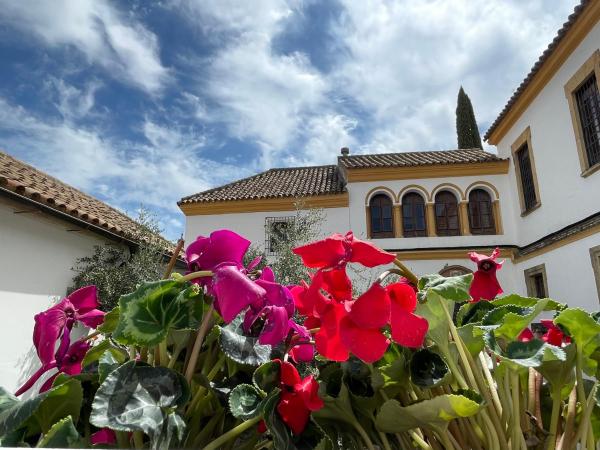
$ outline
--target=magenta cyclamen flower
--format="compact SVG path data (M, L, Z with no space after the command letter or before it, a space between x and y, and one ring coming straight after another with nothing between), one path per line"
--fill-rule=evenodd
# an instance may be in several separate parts
M104 312L98 310L97 286L87 286L73 292L54 306L34 317L35 323L33 339L37 352L43 366L54 360L60 361L70 347L70 332L75 322L80 322L89 327L95 328L103 322ZM60 345L56 351L56 343L60 338Z
M227 263L241 266L245 254L250 245L250 241L230 230L217 230L211 233L209 237L198 236L196 240L187 247L186 252L186 259L189 271L213 270L219 265L223 263Z
M81 373L81 364L86 354L90 347L89 343L82 341L77 341L67 349L60 359L55 359L42 365L16 393L14 394L18 396L29 390L44 373L56 368L58 371L45 382L40 389L41 393L51 388L53 382L60 372L70 375L76 375Z

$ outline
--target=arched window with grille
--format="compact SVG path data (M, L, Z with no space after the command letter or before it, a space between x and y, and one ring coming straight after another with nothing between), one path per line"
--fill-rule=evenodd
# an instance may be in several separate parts
M369 205L371 238L389 238L394 237L393 214L393 204L391 199L385 194L377 194L371 198Z
M495 219L494 217L493 206L490 194L485 189L473 189L469 195L469 202L468 206L469 214L469 222L470 230L473 235L479 235L496 234Z
M449 191L441 191L436 194L435 199L436 232L438 236L456 236L460 234L458 203L455 195Z
M402 199L403 231L404 237L416 237L427 236L426 218L425 203L423 198L419 193L411 192L404 195Z

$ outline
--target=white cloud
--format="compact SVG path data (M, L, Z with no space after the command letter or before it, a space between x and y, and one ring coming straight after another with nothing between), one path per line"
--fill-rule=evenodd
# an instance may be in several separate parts
M116 10L107 0L60 0L41 2L33 0L18 0L4 3L0 9L0 23L21 29L35 35L49 47L72 46L84 54L88 61L104 67L108 73L125 82L136 86L150 93L158 93L169 78L169 71L161 64L157 37L145 27Z
M103 85L99 80L92 80L86 83L81 89L69 84L62 79L50 78L48 82L49 86L53 91L50 96L57 99L55 105L63 117L70 120L76 120L87 116L91 111L95 104L95 94Z

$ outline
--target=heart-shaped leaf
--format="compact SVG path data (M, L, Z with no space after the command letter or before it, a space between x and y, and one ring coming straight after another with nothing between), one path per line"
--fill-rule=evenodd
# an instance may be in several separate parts
M56 422L70 415L75 423L79 419L83 398L83 390L80 381L75 378L69 378L63 383L57 385L47 392L47 396L43 400L35 412L34 417L43 433L47 433Z
M469 288L473 279L473 275L471 274L449 277L444 277L438 274L426 275L420 279L418 284L419 290L419 301L425 301L430 292L434 292L446 299L458 302L470 301Z
M560 348L547 343L538 339L534 339L528 342L521 342L517 341L509 342L504 351L496 339L494 332L490 330L484 334L484 339L489 350L499 357L510 367L516 370L521 368L538 367L545 361L565 361L566 355L564 351Z
M119 306L116 306L110 311L104 315L104 319L102 324L96 328L97 330L105 334L113 333L119 322L120 310Z
M106 379L100 386L93 401L90 422L98 428L108 427L115 430L124 431L142 431L149 435L154 448L160 444L161 446L176 445L176 441L170 442L173 437L179 438L184 433L184 423L173 410L187 402L190 396L188 384L181 375L167 368L150 366L133 361L129 361L109 374Z
M122 344L150 346L155 345L164 340L170 328L181 329L196 328L201 315L202 307L202 296L197 285L193 285L174 280L163 280L141 284L133 293L122 296L119 300L120 315L117 326L113 333L113 337Z
M75 427L71 416L68 416L54 424L46 434L42 436L42 437L36 446L38 448L81 448L82 444L81 441L81 437Z
M449 376L449 369L445 362L441 356L427 349L421 349L413 354L411 359L410 366L411 381L416 385L423 388L429 388L441 385Z
M98 366L98 372L99 382L103 383L104 381L111 372L119 367L120 363L108 349L100 358Z
M270 361L259 366L253 373L253 382L255 387L266 394L270 393L271 391L279 386L281 365L278 362Z
M585 357L585 363L583 369L590 375L594 375L597 367L597 361L590 357L600 346L600 324L588 313L581 309L573 308L566 308L554 319L554 323L564 329L573 340Z
M229 396L229 408L231 413L234 417L246 420L256 416L260 411L260 405L262 398L258 390L254 386L247 384L239 384L231 392Z
M530 307L525 307L508 304L500 306L487 314L482 321L482 325L499 325L493 331L497 337L502 337L508 340L513 340L541 313L547 310L547 306L550 301L549 299L540 299Z
M49 391L43 393L22 401L17 398L0 386L0 436L4 436L16 430L23 425L25 421L31 417L48 394Z
M117 347L111 343L110 339L105 339L94 346L87 352L82 362L82 367L85 367L99 360L101 356L106 352L104 351L109 351L114 356L115 360L122 364L127 358L127 353L121 348Z
M487 313L495 308L492 302L484 301L480 301L475 303L467 303L461 306L458 313L456 317L456 321L459 326L463 326L472 323L477 323L481 322Z
M481 404L465 395L445 394L404 407L397 400L389 400L384 403L377 415L375 423L378 430L387 433L398 433L419 427L432 429L443 432L447 427L449 421L456 418L473 416L480 410Z
M271 353L272 349L270 345L262 345L258 343L258 337L245 336L242 327L244 313L241 313L229 324L220 328L220 337L219 337L221 348L227 357L237 363L252 366L257 366L267 363L271 358Z

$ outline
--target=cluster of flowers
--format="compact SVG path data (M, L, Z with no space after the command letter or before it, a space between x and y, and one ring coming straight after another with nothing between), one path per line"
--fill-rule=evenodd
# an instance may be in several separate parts
M86 340L79 340L71 344L71 331L74 325L78 322L90 328L95 328L104 321L104 312L98 310L97 290L95 286L87 286L75 291L52 307L34 316L35 323L33 337L34 346L42 365L14 394L18 396L30 389L44 374L56 368L56 373L49 377L41 387L40 392L48 390L59 373L74 375L81 373L81 363L90 346Z

